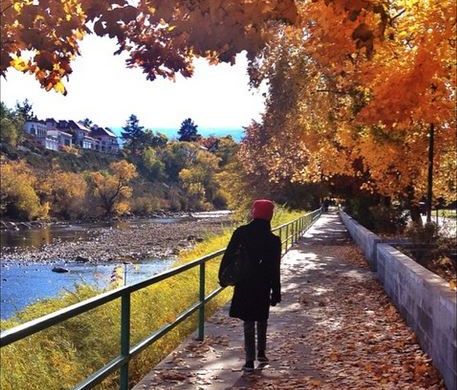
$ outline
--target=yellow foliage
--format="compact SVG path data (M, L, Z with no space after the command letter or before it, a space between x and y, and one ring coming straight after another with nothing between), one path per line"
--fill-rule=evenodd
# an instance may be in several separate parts
M99 203L99 205L106 215L121 215L127 213L130 208L128 201L132 194L132 190L129 184L131 180L138 176L134 165L124 160L110 163L109 172L94 172L90 174L92 186L92 194Z
M321 1L301 2L299 9L303 30L298 31L292 27L286 29L266 51L264 61L252 65L255 85L266 79L269 83L269 94L263 123L251 125L241 149L241 156L248 172L267 171L270 181L320 182L339 175L352 177L360 183L360 188L396 199L418 200L426 194L428 135L430 124L435 126L434 181L434 195L451 201L455 199L456 187L455 173L456 115L455 107L456 85L456 48L453 39L456 33L455 15L456 2L448 0L441 2L420 2L398 1L383 3L337 0L328 2Z
M79 156L80 152L81 151L77 148L72 146L67 145L63 145L65 146L62 146L62 151L68 153L72 154L76 156Z
M33 219L46 218L49 210L49 205L46 203L41 203L36 191L37 183L37 179L30 170L30 169L24 162L21 161L17 162L2 162L0 166L0 176L1 180L0 193L0 210L2 214L6 214L14 218L29 220Z
M84 203L86 200L87 188L87 184L84 178L81 174L61 171L55 171L47 176L42 185L42 191L45 192L50 203L53 213L68 218L76 217L82 215L84 208Z

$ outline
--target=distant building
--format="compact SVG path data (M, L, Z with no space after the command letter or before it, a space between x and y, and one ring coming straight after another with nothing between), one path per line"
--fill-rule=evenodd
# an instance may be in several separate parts
M55 137L58 141L58 145L60 149L64 146L72 146L72 135L63 131L59 130L47 130L47 131L48 136Z
M65 146L75 146L87 150L92 150L107 153L117 153L120 148L116 135L108 128L104 128L95 126L91 129L85 126L81 121L63 120L58 121L53 118L48 118L44 121L35 119L26 122L24 126L24 131L34 137L38 143L47 149L54 150L58 150Z
M92 150L96 150L96 140L93 138L89 136L84 136L84 137L82 140L82 148L85 149Z
M50 135L48 134L42 141L45 148L45 149L57 151L59 150L59 142L57 137L52 135Z
M45 138L47 133L47 127L45 122L40 120L29 120L31 121L26 121L23 128L24 132L25 132L38 138Z
M25 122L23 129L26 133L34 137L38 144L45 148L45 149L58 151L59 146L58 142L57 137L52 135L48 135L48 128L45 121L37 120L31 120Z
M108 128L96 127L92 128L91 137L95 138L98 142L97 146L97 150L101 152L108 153L119 153L119 146L116 135Z
M57 139L58 144L58 148L60 149L64 146L72 146L73 142L72 143L73 136L69 133L62 130L59 130L58 126L58 122L52 118L47 118L45 121L47 129L47 133L48 137L51 137Z

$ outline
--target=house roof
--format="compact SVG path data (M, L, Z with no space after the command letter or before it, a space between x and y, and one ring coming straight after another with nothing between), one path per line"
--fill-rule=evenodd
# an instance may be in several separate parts
M25 124L26 123L35 123L44 124L46 123L42 120L34 119L30 120L26 120Z
M83 124L82 121L79 121L75 123L74 121L71 122L74 122L79 129L85 131L89 133L91 132L91 129L90 129Z
M113 138L117 138L117 136L108 128L97 127L93 129L91 135L96 137L97 136L107 136Z
M50 129L52 130L48 130L48 134L50 133L54 133L59 134L59 133L65 136L72 137L72 135L61 130L55 129Z
M69 123L68 121L64 120L59 120L57 123L57 128L59 129L63 129L70 128Z

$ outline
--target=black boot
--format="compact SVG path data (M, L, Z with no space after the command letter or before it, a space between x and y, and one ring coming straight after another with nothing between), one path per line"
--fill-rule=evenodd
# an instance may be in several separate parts
M248 372L253 372L254 370L254 362L252 361L246 361L243 367L242 368L243 371Z
M270 361L269 360L266 356L265 353L265 351L258 351L257 360L257 361L265 363Z

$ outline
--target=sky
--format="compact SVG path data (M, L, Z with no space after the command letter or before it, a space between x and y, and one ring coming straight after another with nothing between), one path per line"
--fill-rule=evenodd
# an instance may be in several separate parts
M238 129L249 124L252 119L259 119L264 109L264 98L262 94L266 90L250 90L248 86L247 63L246 57L240 54L234 67L228 64L210 65L201 59L196 60L194 76L188 80L178 75L175 82L158 78L154 82L148 81L140 69L128 69L125 65L125 55L113 56L116 46L113 40L89 35L81 43L81 55L73 63L73 72L65 83L69 94L64 96L53 91L46 92L32 76L23 74L13 69L8 70L6 80L1 77L1 100L10 108L27 97L32 104L34 113L41 119L47 118L80 120L87 117L100 126L119 127L124 125L129 115L133 113L139 118L141 125L153 129L177 129L185 118L191 117L201 129Z

